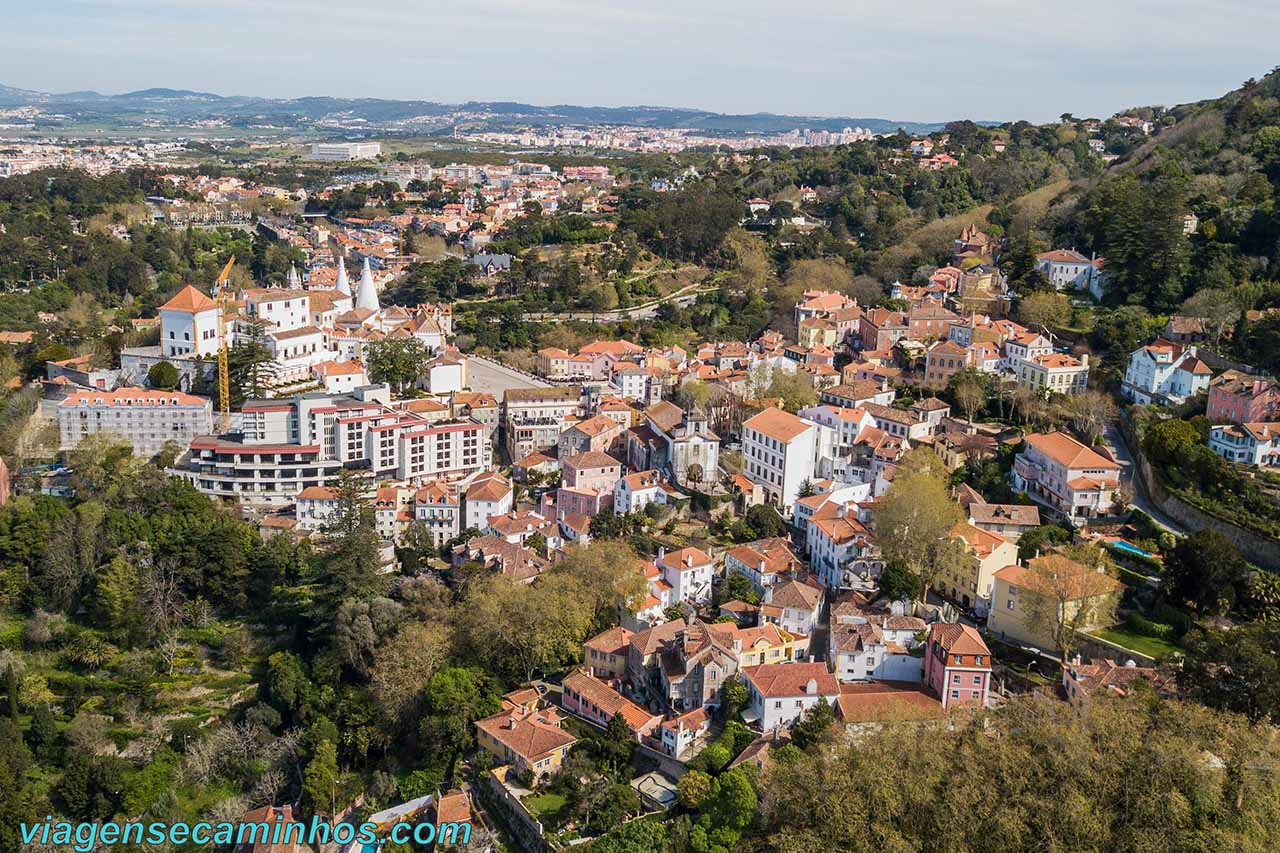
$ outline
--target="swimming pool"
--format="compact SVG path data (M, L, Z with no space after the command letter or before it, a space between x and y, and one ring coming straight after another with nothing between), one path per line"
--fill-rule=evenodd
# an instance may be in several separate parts
M1146 558L1153 558L1152 554L1141 549L1124 540L1113 540L1110 543L1114 548Z

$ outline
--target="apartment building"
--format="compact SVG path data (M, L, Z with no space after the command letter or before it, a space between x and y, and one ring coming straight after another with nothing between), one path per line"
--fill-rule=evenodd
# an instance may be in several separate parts
M183 393L131 387L120 387L110 391L74 391L58 404L57 417L61 450L71 450L89 436L101 433L114 434L130 442L137 457L148 458L158 453L170 442L185 448L195 436L209 433L212 428L212 404L210 399Z
M342 467L365 472L373 479L393 479L417 485L439 479L460 479L488 467L483 425L471 419L430 420L419 414L390 406L390 390L383 385L360 388L351 395L303 394L293 398L247 401L242 408L242 433L229 436L196 436L175 469L205 494L263 504L289 503L303 487L325 485Z
M581 414L581 393L577 387L556 388L525 388L507 389L503 399L503 424L505 448L511 461L519 460L537 450L556 445L561 432L575 421Z
M798 496L801 486L805 481L814 479L820 455L829 453L834 443L834 430L801 418L771 406L743 423L742 431L744 474L749 480L762 486L768 499L787 512Z

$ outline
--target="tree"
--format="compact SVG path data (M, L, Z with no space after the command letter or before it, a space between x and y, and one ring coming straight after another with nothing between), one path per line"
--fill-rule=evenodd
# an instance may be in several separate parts
M319 743L305 769L302 790L304 804L313 816L322 813L337 816L336 792L339 776L336 746L330 741L326 740Z
M1103 433L1107 424L1115 420L1119 413L1117 406L1110 395L1096 390L1087 390L1082 393L1066 396L1061 403L1062 412L1078 435L1087 443Z
M1230 611L1247 593L1249 567L1237 548L1222 533L1206 527L1181 539L1165 560L1164 587L1172 597L1205 615L1218 615Z
M920 588L920 580L901 560L891 560L884 566L877 581L880 595L892 601L911 600Z
M402 395L406 387L413 387L417 381L423 365L430 357L430 351L422 341L413 337L389 338L373 343L369 348L366 358L370 380L377 383L388 383L397 395Z
M322 590L316 601L323 610L317 622L326 626L331 623L340 602L373 594L385 587L385 581L379 572L379 542L374 511L366 496L366 484L364 478L354 472L342 470L333 486L335 503L333 514L323 527L321 548L317 558L317 576Z
M1061 329L1070 323L1072 311L1070 301L1065 294L1055 291L1044 291L1028 294L1020 299L1017 311L1019 320L1027 327L1049 329Z
M749 508L745 517L746 522L757 538L773 538L781 536L785 533L786 526L785 522L774 507L766 504L759 504Z
M237 342L228 349L228 368L229 390L232 405L238 405L246 399L254 399L264 397L269 371L268 365L274 364L274 357L266 342L266 334L262 324L257 322L249 322L245 336L237 336Z
M360 674L367 674L376 647L398 629L403 615L403 609L400 604L388 598L379 596L368 600L346 600L338 607L334 627L334 644L344 661Z
M1122 585L1109 575L1094 566L1104 566L1101 553L1095 547L1072 552L1043 555L1028 562L1018 586L1023 621L1033 634L1051 638L1055 650L1059 651L1063 660L1069 659L1076 645L1076 635L1089 628L1108 625L1113 621ZM1083 562L1070 558L1067 553L1080 557Z
M720 597L723 602L738 600L752 605L760 603L761 598L759 593L747 577L738 573L733 573L727 577L721 588Z
M988 392L988 379L986 375L972 367L964 367L953 374L949 382L950 390L957 403L965 413L966 418L971 424L975 415L985 403Z
M500 702L488 688L488 679L481 670L473 668L450 667L436 672L431 676L426 693L426 713L419 730L423 738L437 753L449 756L451 774L454 762L474 745L474 721L498 713L500 709Z
M1187 452L1201 443L1201 438L1195 427L1186 421L1178 419L1167 419L1149 427L1141 440L1143 449L1152 462L1158 465L1176 465L1180 463Z
M1200 701L1211 707L1243 714L1254 720L1268 720L1274 723L1280 722L1280 624L1255 622L1228 629L1195 629L1184 638L1185 656L1178 676L1180 684Z
M159 361L148 370L148 384L152 387L170 391L176 388L181 378L179 371L169 361Z
M619 712L611 718L602 737L598 741L601 753L610 771L615 774L621 772L630 762L636 746L630 727L623 715Z
M746 707L750 700L749 690L741 680L735 677L725 681L721 688L721 707L727 719L733 719Z
M11 663L6 670L5 676L7 700L7 712L10 719L16 722L19 716L19 682L18 673L15 664Z
M59 736L56 719L50 706L46 702L41 702L32 709L29 736L31 745L35 753L42 761L53 762L57 760Z
M384 720L393 728L407 723L416 712L433 675L446 658L449 650L448 628L440 624L426 624L413 622L405 625L388 641L382 644L375 653L370 673L370 688L375 703Z
M1039 555L1042 551L1047 552L1060 545L1065 545L1071 541L1071 531L1061 526L1050 524L1045 524L1029 529L1018 538L1018 557L1020 561L1025 562Z
M290 652L274 652L268 659L267 680L268 693L276 708L285 714L295 714L306 702L311 691L311 684L306 674L301 659Z
M698 811L711 793L712 785L711 777L700 771L691 769L680 779L676 789L681 806L690 811Z
M1148 694L1095 701L1084 714L1054 697L1022 697L971 722L892 723L826 749L808 750L793 761L775 762L764 779L759 848L788 853L822 850L1059 850L1270 849L1280 834L1280 817L1274 808L1280 782L1270 769L1280 757L1280 748L1269 729L1192 703L1163 700ZM1007 797L990 797L996 789Z
M773 369L770 375L770 381L763 395L768 398L781 398L782 407L793 414L803 408L814 405L818 402L817 393L813 385L799 370L789 371L782 369Z
M912 471L913 459L923 454L937 458L928 448L912 451L904 458L905 470L900 466L888 491L871 506L876 536L886 562L897 561L920 579L920 599L925 599L928 589L940 575L968 558L962 543L949 535L950 530L965 519L959 504L951 499L946 477L929 462Z
M1213 288L1206 288L1198 291L1182 304L1181 311L1183 315L1200 319L1206 332L1212 341L1215 350L1219 347L1223 335L1236 324L1241 315L1239 306L1229 291Z
M835 725L834 711L824 698L820 698L816 704L804 712L803 716L792 727L792 742L799 748L803 750L820 742L825 736L829 734Z

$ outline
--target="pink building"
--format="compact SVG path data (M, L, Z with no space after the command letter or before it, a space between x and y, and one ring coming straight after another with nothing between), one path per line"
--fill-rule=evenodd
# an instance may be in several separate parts
M956 704L985 707L987 700L991 676L991 655L977 630L971 626L955 623L934 623L929 630L924 659L924 681L941 699L944 709Z
M627 699L603 681L595 677L589 668L581 668L564 677L562 684L562 699L565 709L604 728L617 715L621 714L629 729L636 739L652 734L662 721L662 716L654 714Z
M1280 386L1273 378L1249 376L1228 372L1211 383L1208 394L1206 416L1210 421L1219 422L1248 423L1280 420Z
M613 457L601 452L589 451L561 458L562 484L566 487L583 490L596 490L603 493L612 493L621 474L622 463Z

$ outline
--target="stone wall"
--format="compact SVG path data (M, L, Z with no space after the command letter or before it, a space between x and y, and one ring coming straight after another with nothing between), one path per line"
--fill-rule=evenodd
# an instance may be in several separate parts
M1211 528L1221 533L1251 562L1273 571L1280 571L1280 542L1232 523L1209 513L1182 500L1167 490L1140 452L1134 450L1134 461L1137 475L1141 479L1148 498L1168 516L1189 530L1194 531Z

